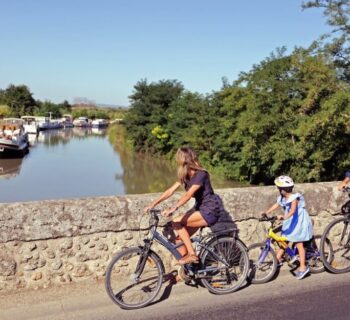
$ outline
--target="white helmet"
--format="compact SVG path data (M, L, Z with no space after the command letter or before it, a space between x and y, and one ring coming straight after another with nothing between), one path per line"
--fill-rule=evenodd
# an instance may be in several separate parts
M278 176L274 181L275 185L278 187L284 188L285 187L293 187L294 185L293 179L288 176Z

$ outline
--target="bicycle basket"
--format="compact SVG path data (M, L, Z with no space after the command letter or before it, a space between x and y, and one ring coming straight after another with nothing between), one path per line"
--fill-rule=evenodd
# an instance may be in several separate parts
M341 208L341 213L344 214L350 214L350 200L348 200Z

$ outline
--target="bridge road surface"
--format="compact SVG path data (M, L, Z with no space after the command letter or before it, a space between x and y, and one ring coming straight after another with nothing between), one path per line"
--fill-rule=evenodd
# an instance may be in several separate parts
M45 320L131 320L144 319L161 320L176 319L208 319L273 320L277 319L316 320L350 320L350 273L337 275L326 273L311 275L302 280L294 279L287 268L282 270L279 276L274 281L260 285L249 285L237 292L231 294L219 296L211 294L203 287L195 288L181 283L171 286L165 283L160 294L153 305L138 310L128 311L121 309L111 301L105 292L103 281L75 284L67 284L63 286L30 291L20 291L15 294L7 295L0 295L0 320L24 320L28 319Z

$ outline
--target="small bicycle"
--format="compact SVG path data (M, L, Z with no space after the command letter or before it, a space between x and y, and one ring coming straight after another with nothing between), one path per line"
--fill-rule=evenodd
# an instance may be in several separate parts
M325 266L330 272L337 273L342 273L350 271L350 229L349 225L350 221L350 199L341 207L341 213L343 216L336 219L329 224L325 229L322 236L320 245L320 249L321 257ZM343 188L343 192L348 194L350 198L350 188L348 187ZM329 245L332 250L327 249Z
M284 236L279 236L275 233L280 230L280 225L275 227L275 222L277 221L277 217L269 217L266 215L262 215L264 216L258 220L261 221L267 221L271 224L267 232L267 237L266 242L258 243L248 246L248 250L251 268L248 277L249 281L254 284L261 284L270 281L276 274L278 266L278 262L273 245L274 245L285 250L283 258L294 271L299 265L298 249L293 244L290 248ZM322 237L318 235L304 243L306 251L306 261L309 267L311 273L319 273L325 271L316 242Z
M115 256L110 263L106 271L105 284L108 295L117 305L124 309L135 309L143 307L151 303L156 297L162 286L165 273L165 269L162 261L158 254L151 249L154 240L171 252L178 261L182 257L176 249L184 243L174 244L157 232L160 210L151 209L150 214L150 231L144 242L143 246L126 249ZM199 264L187 264L182 267L181 277L195 282L199 281L211 292L215 294L224 294L233 292L239 289L246 280L249 269L249 260L246 246L236 236L236 230L232 229L203 236L201 228L199 234L192 239L199 257Z

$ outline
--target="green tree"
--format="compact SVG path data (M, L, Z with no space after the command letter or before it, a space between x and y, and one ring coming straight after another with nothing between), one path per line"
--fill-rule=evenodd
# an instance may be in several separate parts
M33 114L36 106L36 103L28 87L24 85L17 86L10 84L3 94L4 96L4 101L8 106L12 116L17 117L24 115L28 115Z
M309 1L303 2L302 6L304 9L315 8L321 8L325 17L326 17L328 25L332 27L332 31L329 33L324 35L310 47L311 49L315 48L323 52L331 57L335 66L338 70L338 75L345 81L350 82L350 25L349 21L350 11L350 0L315 0L313 1Z
M171 150L167 133L165 128L168 122L167 111L170 107L180 96L184 89L181 83L175 80L163 80L156 83L147 84L147 80L141 80L135 85L133 94L129 97L131 101L131 106L125 117L125 122L129 137L133 142L135 149L141 151L160 152L165 153Z
M38 104L38 108L37 115L46 116L50 116L53 118L60 118L62 115L60 105L54 103L50 101L45 101L43 102L39 101Z
M243 73L232 88L223 90L223 109L226 114L221 126L232 132L227 134L227 146L223 145L218 148L226 151L220 154L220 162L224 163L226 175L232 178L249 181L253 183L271 183L274 176L282 174L291 174L299 181L315 181L332 179L339 168L345 166L344 162L349 153L345 151L349 140L348 132L345 128L347 117L350 112L348 100L349 90L348 86L337 78L337 74L332 64L327 61L324 56L310 56L306 50L299 49L289 56L284 56L280 53L265 60L247 73ZM337 154L340 150L346 154L340 158ZM332 127L332 123L340 125L336 129ZM231 95L235 98L230 99Z

